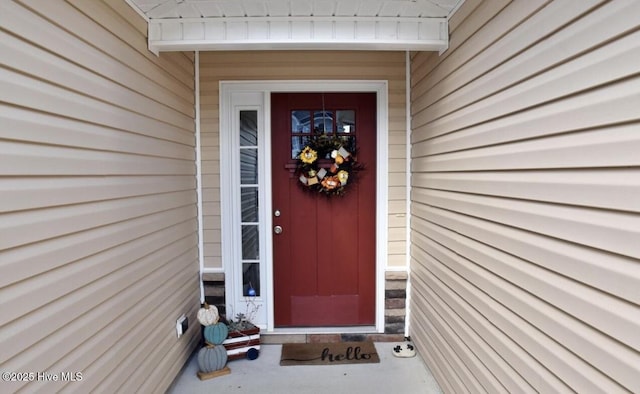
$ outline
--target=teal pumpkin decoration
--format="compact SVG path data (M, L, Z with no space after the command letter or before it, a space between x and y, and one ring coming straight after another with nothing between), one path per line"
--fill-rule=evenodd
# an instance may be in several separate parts
M204 373L207 373L223 369L227 362L227 357L226 349L222 346L214 346L210 347L208 346L202 348L198 353L197 359L198 361L199 370Z
M204 337L206 341L211 344L218 345L222 344L225 339L227 338L228 334L228 330L227 326L223 323L220 322L215 324L204 327Z

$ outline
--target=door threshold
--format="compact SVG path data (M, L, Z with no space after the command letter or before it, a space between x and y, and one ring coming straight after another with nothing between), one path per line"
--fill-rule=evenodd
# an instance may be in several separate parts
M384 337L384 334L380 334L375 330L375 326L345 326L341 327L295 327L277 328L271 331L268 331L261 334L261 343L266 344L301 343L338 342L349 341L380 340L380 336Z
M373 334L377 333L375 326L348 326L326 327L286 327L276 328L270 331L267 331L267 334L281 335L302 334L356 334L354 333L363 334Z

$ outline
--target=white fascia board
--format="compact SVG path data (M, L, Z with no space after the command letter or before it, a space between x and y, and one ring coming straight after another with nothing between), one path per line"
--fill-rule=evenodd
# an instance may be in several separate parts
M150 50L154 53L160 52L183 51L220 51L243 50L366 50L389 51L435 51L440 52L447 49L447 45L440 42L428 41L430 42L410 42L406 41L401 43L394 41L326 41L290 42L284 41L237 41L233 42L223 41L219 42L205 41L207 40L189 42L172 40L174 41L151 41Z
M446 18L384 18L338 17L310 18L304 17L251 17L247 18L211 18L153 19L149 21L149 47L153 52L168 51L223 50L328 50L333 49L356 50L385 50L442 51L448 47L448 23Z

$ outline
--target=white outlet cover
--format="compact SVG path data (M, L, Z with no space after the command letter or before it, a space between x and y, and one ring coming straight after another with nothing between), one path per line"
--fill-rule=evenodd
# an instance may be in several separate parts
M179 338L183 335L182 326L182 322L187 318L185 317L187 316L183 315L179 317L176 322L176 329L177 337Z

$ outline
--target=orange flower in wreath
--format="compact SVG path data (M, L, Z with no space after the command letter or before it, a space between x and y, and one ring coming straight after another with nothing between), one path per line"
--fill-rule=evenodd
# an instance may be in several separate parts
M337 177L338 176L332 176L328 177L325 177L322 181L321 183L323 187L327 190L332 190L339 186L340 186L340 182Z

